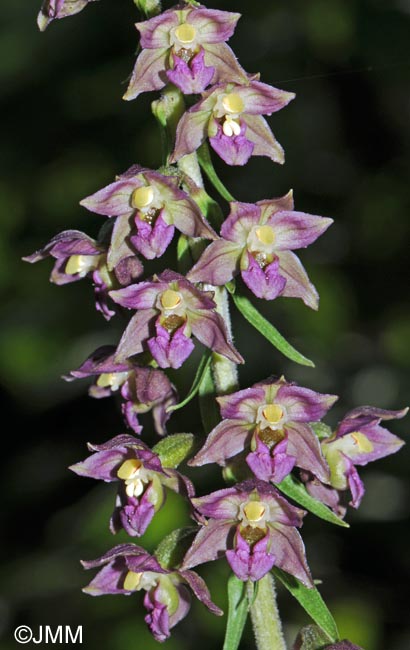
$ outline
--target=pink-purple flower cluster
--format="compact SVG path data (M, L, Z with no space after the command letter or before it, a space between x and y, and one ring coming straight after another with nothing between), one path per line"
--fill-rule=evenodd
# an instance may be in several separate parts
M145 593L146 621L158 642L168 638L171 628L189 613L191 592L214 614L221 614L202 579L191 568L224 557L239 580L257 582L275 567L293 576L309 589L314 587L299 529L307 512L288 502L280 486L292 475L308 498L312 497L343 517L348 502L357 509L365 491L356 467L396 452L403 442L380 425L384 421L403 417L408 410L387 411L365 406L348 413L334 433L318 436L315 428L338 398L334 395L322 394L275 376L243 390L219 390L220 420L193 456L192 434L169 435L171 411L179 407L177 390L166 370L181 368L198 343L210 352L213 371L221 361L231 369L245 361L232 342L227 314L218 301L224 287L238 277L255 296L268 300L284 297L300 298L309 308L318 309L318 295L295 251L313 244L332 223L331 219L296 211L292 194L251 203L233 201L218 233L210 223L208 207L213 204L197 174L190 175L184 162L207 144L229 165L245 165L252 156L264 156L283 164L285 155L264 117L285 108L295 95L261 82L258 75L245 73L228 44L240 16L187 1L137 24L141 48L124 98L131 101L144 92L161 90L172 85L186 108L179 117L166 165L157 171L134 165L111 183L80 202L86 209L106 218L97 240L75 229L62 232L25 260L33 263L50 256L55 260L50 280L59 285L89 277L94 285L97 309L108 319L118 313L131 316L117 345L99 348L65 379L91 379L90 395L98 399L118 393L127 431L102 444L88 444L91 455L70 468L79 475L117 484L118 490L109 528L113 534L123 528L130 537L142 537L172 489L188 502L195 528L186 552L171 566L158 551L154 556L134 544L120 544L95 561L83 563L86 568L100 568L84 592L92 595ZM191 468L215 462L237 481L234 485L197 497L192 481L175 469L188 455ZM191 261L188 270L159 269L152 277L144 277L144 261L161 258L177 233ZM79 12L90 0L45 0L38 21L43 30L51 21ZM144 441L146 412L152 412L154 430L162 439L152 450Z

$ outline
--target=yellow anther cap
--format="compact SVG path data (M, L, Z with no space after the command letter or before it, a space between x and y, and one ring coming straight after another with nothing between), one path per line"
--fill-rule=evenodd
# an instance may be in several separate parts
M183 23L177 27L175 31L175 35L179 42L183 44L191 44L195 39L197 33L195 27L187 23Z
M128 459L121 465L117 472L117 477L123 480L126 480L134 476L137 471L142 467L142 462L137 459Z
M167 310L176 308L181 302L181 297L179 293L170 289L168 289L162 293L160 300L162 307Z
M371 441L367 437L366 435L360 432L352 432L351 436L354 442L357 446L360 451L365 453L369 453L373 451L374 447Z
M226 113L238 114L242 113L244 109L244 103L241 97L236 93L229 93L223 98L222 102L223 108L228 112Z
M129 571L126 576L124 582L123 588L127 591L132 591L136 590L139 584L141 579L142 573L138 573L131 571Z
M257 522L261 520L265 514L266 508L264 504L259 501L250 501L243 507L243 511L248 521L253 522Z
M152 187L148 185L138 188L132 193L131 202L132 207L138 209L142 209L148 207L152 202L154 198L154 191Z
M274 424L278 423L282 419L284 414L283 410L278 404L272 404L267 406L263 409L262 413L264 417L269 423Z
M267 225L263 225L256 229L256 235L260 242L266 245L271 245L274 243L276 236L274 231L272 227Z

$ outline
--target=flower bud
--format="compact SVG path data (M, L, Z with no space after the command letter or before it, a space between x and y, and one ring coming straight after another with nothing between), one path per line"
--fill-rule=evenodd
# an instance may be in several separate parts
M157 15L162 12L161 1L159 0L134 0L135 3L138 9L143 13L149 18Z

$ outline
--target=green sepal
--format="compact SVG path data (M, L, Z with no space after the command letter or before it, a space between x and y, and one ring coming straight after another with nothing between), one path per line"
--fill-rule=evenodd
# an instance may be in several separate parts
M186 553L192 542L192 537L197 531L197 527L185 527L174 530L161 541L154 552L154 554L162 567L168 570L178 567L181 563Z
M297 650L324 650L328 644L329 640L327 635L318 627L314 625L310 625L303 628L299 633L298 637L296 641L296 646Z
M202 357L197 370L194 380L188 393L186 397L182 401L177 404L168 407L167 412L172 412L180 409L187 405L198 393L205 373L210 365L212 358L211 351L206 351Z
M236 650L239 646L248 614L248 600L246 587L246 583L240 580L232 573L228 581L228 617L223 650Z
M162 9L161 0L134 0L135 4L140 11L145 14L147 18L153 17L161 13Z
M325 439L329 437L333 434L332 428L322 422L318 422L314 423L311 423L310 425L319 439L320 440Z
M311 496L307 491L304 485L290 474L280 483L274 485L288 497L320 518L331 523L342 527L349 528L349 524L335 514L325 505Z
M153 447L152 451L158 455L164 468L177 468L189 455L193 453L194 447L194 435L190 433L180 433L178 434L168 435L159 442Z
M248 322L258 331L278 350L287 358L301 365L314 367L314 363L309 359L300 353L287 341L271 323L264 317L260 313L246 297L236 293L232 294L233 300L237 308Z
M297 579L293 576L277 568L273 568L273 573L278 580L287 588L292 595L320 628L328 637L330 641L335 642L339 639L339 634L335 620L329 610L316 587L309 588L305 586Z

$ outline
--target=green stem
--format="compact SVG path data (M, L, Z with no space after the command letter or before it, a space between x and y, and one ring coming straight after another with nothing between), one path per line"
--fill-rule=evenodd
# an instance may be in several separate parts
M252 604L250 610L257 648L257 650L286 650L286 645L283 635L281 622L277 606L275 585L272 575L268 572L258 583L256 596L252 603L253 594L250 589L254 586L248 583L249 602Z
M219 178L214 168L210 153L209 148L205 141L197 151L199 163L209 180L215 188L224 199L229 202L235 201L235 199L230 193Z

